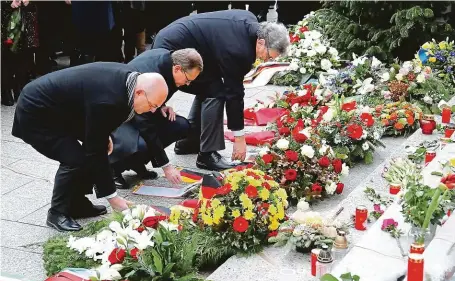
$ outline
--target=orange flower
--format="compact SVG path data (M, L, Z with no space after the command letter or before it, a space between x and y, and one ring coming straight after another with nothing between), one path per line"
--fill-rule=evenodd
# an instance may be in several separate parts
M396 112L395 112L391 114L390 117L391 120L396 120L398 117Z
M398 130L402 130L404 127L404 125L398 122L394 125L394 128Z
M408 116L407 119L407 121L408 125L412 125L414 122L414 118L412 116Z
M383 126L387 126L389 123L387 119L382 119L381 121Z

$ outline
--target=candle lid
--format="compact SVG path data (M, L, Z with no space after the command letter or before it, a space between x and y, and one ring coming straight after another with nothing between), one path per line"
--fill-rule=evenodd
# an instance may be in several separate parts
M328 251L328 246L326 245L322 245L322 248L319 254L318 255L318 259L317 257L318 262L323 263L329 263L333 262L333 258L330 251Z

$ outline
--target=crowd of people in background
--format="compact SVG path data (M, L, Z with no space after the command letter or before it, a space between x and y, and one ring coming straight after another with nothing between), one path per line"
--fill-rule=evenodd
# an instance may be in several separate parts
M247 9L255 14L259 21L264 21L270 8L276 7L279 15L279 21L285 24L292 24L298 21L302 15L318 7L320 2L235 1L95 1L41 1L13 0L15 1L1 1L2 44L1 61L2 70L1 85L1 104L6 105L13 105L25 85L36 77L49 73L57 68L57 55L69 56L71 66L98 61L128 62L145 50L147 44L151 44L156 33L170 23L177 19L192 13L201 13L229 9ZM11 41L8 41L8 25L15 10L20 10L22 30L19 43L16 50L12 52L10 47Z

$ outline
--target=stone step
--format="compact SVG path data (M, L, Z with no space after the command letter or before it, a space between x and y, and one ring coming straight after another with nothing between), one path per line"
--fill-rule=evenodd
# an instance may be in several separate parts
M344 208L338 218L343 221L348 221L358 205L365 205L371 210L373 204L368 200L364 194L365 187L369 186L382 193L388 193L387 183L382 176L382 172L387 164L389 159L399 156L405 156L405 146L410 145L416 145L425 140L432 140L440 137L436 135L423 135L419 129L407 139L403 137L393 138L384 138L383 141L386 145L386 149L379 149L375 152L374 161L371 165L359 164L352 168L349 175L344 181L346 187L342 195L332 197L312 206L312 210L320 212L324 217L329 217L342 207ZM265 249L263 253L254 255L250 257L244 257L234 256L229 259L209 276L207 280L234 280L238 281L249 280L318 280L310 275L310 258L308 254L301 254L289 249L288 247L275 247L271 246ZM352 229L348 237L351 247L356 244L365 233L365 232ZM289 209L291 214L294 209Z

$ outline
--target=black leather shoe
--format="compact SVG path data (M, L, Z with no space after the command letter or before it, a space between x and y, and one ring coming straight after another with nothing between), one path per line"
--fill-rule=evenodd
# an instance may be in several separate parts
M149 170L144 166L146 165L138 165L138 166L131 169L137 174L139 178L144 179L148 179L152 180L157 178L158 176L158 175L155 171Z
M113 176L114 184L117 189L129 189L129 186L121 174L114 174Z
M48 213L46 224L51 227L59 231L78 231L82 230L82 226L77 223L74 219L69 216L61 214L61 213L55 211L49 210Z
M207 153L199 153L198 157L197 158L196 166L201 169L204 169L214 171L220 171L232 168L236 166L226 161L219 153L215 151L209 154Z
M71 212L71 215L74 219L85 218L95 217L107 214L107 209L105 206L101 205L93 205L92 203L91 207L85 207L81 208L76 211Z
M182 155L195 154L199 153L199 149L200 147L199 143L193 141L189 141L186 139L178 141L175 143L174 152L178 155Z

